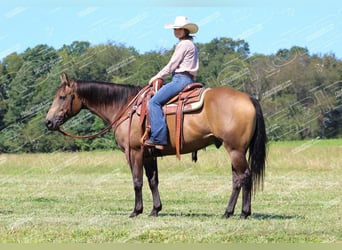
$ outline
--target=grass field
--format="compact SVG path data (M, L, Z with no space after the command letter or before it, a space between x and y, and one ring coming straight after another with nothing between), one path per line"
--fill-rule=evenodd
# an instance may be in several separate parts
M90 242L94 243L117 242L288 242L342 242L342 140L311 140L313 141L279 142L270 144L264 189L258 192L252 202L252 216L247 220L240 220L241 196L236 209L236 216L228 219L222 219L231 190L231 170L228 156L223 149L217 150L211 147L199 152L199 160L196 164L191 162L191 155L183 155L181 161L172 156L159 159L160 181L160 190L163 208L158 218L147 217L152 205L151 197L146 180L143 191L145 212L135 219L128 218L134 204L134 196L130 172L122 152L61 153L42 154L0 155L0 242L34 243L39 242Z

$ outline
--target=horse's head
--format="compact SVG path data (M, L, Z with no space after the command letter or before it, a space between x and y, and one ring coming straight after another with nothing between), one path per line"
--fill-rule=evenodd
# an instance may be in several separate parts
M67 74L62 74L60 78L62 83L55 96L51 106L46 117L45 121L46 127L50 130L58 130L61 125L65 122L71 117L75 115L80 111L82 107L82 101L78 98L77 93L77 82L68 79Z

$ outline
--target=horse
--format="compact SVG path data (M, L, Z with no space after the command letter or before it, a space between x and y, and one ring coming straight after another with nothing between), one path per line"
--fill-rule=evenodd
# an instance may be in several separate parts
M180 154L185 154L195 152L212 144L219 148L222 144L231 158L232 180L232 192L223 216L227 218L232 216L241 190L242 188L242 206L240 218L248 218L251 214L251 197L258 188L263 188L267 153L267 138L265 124L261 106L257 99L243 92L227 87L222 86L208 89L205 94L202 107L198 110L183 115L183 141ZM142 196L143 176L144 168L153 200L153 206L150 216L157 216L162 207L158 186L159 180L157 162L158 158L151 149L143 146L140 139L142 128L138 114L134 112L133 102L142 87L128 84L118 84L105 82L73 80L68 78L66 74L61 75L61 84L56 93L45 119L45 124L48 130L55 131L70 118L78 114L81 109L87 109L108 123L109 130L113 130L118 147L125 153L131 171L135 196L135 205L130 217L135 217L143 212L143 200ZM172 136L175 132L175 115L167 115L166 119L169 132L169 143L159 154L164 155L176 155L175 140Z

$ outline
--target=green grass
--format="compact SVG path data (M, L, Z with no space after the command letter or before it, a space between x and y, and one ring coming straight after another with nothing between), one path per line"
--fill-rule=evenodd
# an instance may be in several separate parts
M290 142L272 142L269 147L268 162L264 190L258 192L252 202L252 217L247 220L240 220L238 216L241 208L241 196L236 209L236 216L228 219L222 219L231 190L231 174L229 158L223 149L217 150L211 147L199 152L199 163L191 163L191 155L183 155L181 161L172 156L159 159L160 181L160 190L163 208L158 218L147 217L153 204L145 177L144 191L144 213L135 219L128 218L134 204L134 195L130 172L122 152L64 153L40 154L0 155L0 242L34 243L39 242L90 242L94 243L115 242L256 242L342 242L342 170L341 166L342 140L314 140Z

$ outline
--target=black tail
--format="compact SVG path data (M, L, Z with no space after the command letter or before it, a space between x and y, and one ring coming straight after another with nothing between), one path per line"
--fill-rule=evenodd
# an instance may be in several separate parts
M251 97L251 100L256 110L256 127L251 142L249 146L249 154L248 161L251 171L252 175L253 187L253 191L255 194L256 189L261 186L263 189L263 184L265 171L267 152L267 138L265 124L263 115L261 107L259 102L255 98Z

